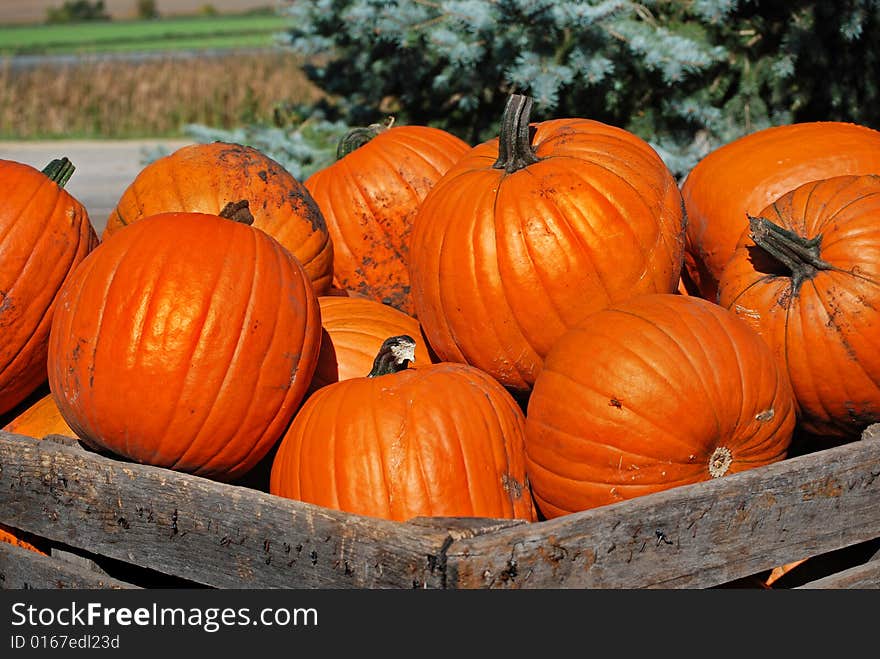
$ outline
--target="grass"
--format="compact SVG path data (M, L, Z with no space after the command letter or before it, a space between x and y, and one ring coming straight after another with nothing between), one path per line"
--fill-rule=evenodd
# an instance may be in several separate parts
M83 54L142 50L146 51L161 50L233 47L268 46L274 44L276 35L289 25L289 19L279 15L244 15L163 18L156 20L89 22L66 24L4 26L0 33L0 55L38 55Z
M278 49L271 49L262 53L235 52L225 55L197 58L166 57L134 62L86 57L72 64L50 64L13 69L8 61L0 64L0 139L82 139L180 137L186 124L195 123L217 128L230 129L251 123L271 121L273 111L278 103L314 103L323 94L304 77L300 56Z

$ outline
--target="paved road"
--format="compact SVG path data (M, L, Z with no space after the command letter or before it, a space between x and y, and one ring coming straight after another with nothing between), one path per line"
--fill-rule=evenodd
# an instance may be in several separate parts
M162 153L169 153L193 141L189 140L131 140L83 141L66 140L62 141L9 142L0 140L0 159L13 160L41 169L54 158L67 156L77 168L65 188L86 207L93 225L100 236L105 226L109 214L125 189L150 158Z

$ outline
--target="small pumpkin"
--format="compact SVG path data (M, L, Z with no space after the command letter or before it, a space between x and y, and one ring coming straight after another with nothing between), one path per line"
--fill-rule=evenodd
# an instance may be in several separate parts
M75 269L99 242L84 205L63 188L76 168L66 157L53 161L42 171L28 165L10 160L0 160L0 182L5 196L0 210L0 416L20 404L46 380L47 345L52 317L59 289Z
M516 94L510 97L503 117L500 137L473 147L428 192L416 214L410 253L410 271L415 309L429 342L440 359L476 365L516 392L529 392L545 355L558 337L587 314L639 293L675 291L678 286L684 246L684 217L678 185L661 158L646 142L626 130L583 118L557 119L530 124L531 98Z
M418 337L413 361L416 366L432 364L432 357L423 338L420 324L416 319L395 308L367 298L336 296L319 296L318 301L321 315L322 337L319 357L310 388L313 391L334 382L363 376L371 370L376 354L387 337L398 335Z
M253 147L228 142L214 142L187 145L146 165L124 191L108 218L102 237L105 241L121 228L152 215L169 212L192 212L216 215L226 210L227 214L236 208L247 207L254 226L274 237L300 261L317 294L324 294L329 290L332 278L333 248L323 215L307 189L279 163Z
M782 195L750 219L750 227L741 236L731 259L721 274L719 285L719 303L749 323L770 345L781 368L787 372L797 398L800 429L828 441L857 439L866 427L880 420L880 175L838 176L806 183Z
M368 376L336 382L318 390L303 404L278 447L270 475L270 493L356 514L401 521L420 516L465 516L535 520L535 512L525 474L523 447L524 420L522 411L507 391L490 376L471 366L453 363L438 363L415 369L406 368L415 353L415 340L407 335L386 339Z
M321 333L318 303L310 283L297 259L270 235L244 222L200 213L162 213L126 226L97 248L62 289L51 330L48 360L50 389L65 420L85 444L137 461L226 481L234 480L249 471L276 443L306 393L317 359Z
M740 236L747 228L747 214L757 215L772 201L801 184L838 175L860 175L880 172L880 131L855 124L840 122L806 122L767 128L754 132L719 147L700 160L688 174L681 187L688 218L685 273L701 296L712 301L717 301L719 276L733 254Z
M670 293L641 295L592 314L563 335L549 353L528 402L526 426L527 473L539 511L551 518L737 472L778 461L786 456L795 425L795 400L787 377L760 336L734 314L701 298Z
M391 121L352 130L341 139L337 152L338 159L330 165L314 173L305 180L305 185L322 211L334 246L333 271L336 285L357 295L384 303L413 315L408 267L409 243L413 218L419 205L434 184L470 147L466 142L439 128L418 125L396 126Z

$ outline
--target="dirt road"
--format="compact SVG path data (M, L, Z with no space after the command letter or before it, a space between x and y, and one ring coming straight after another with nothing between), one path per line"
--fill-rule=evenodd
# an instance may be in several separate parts
M100 236L103 231L108 216L124 190L148 161L164 153L169 153L193 141L189 140L144 140L66 141L0 142L0 159L15 160L41 169L54 158L67 156L76 167L75 172L65 188L86 207L93 225Z

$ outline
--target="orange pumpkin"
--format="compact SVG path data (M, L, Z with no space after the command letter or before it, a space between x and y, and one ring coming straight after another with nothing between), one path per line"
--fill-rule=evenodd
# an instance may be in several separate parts
M413 298L417 315L433 349L441 359L475 365L515 391L529 391L544 357L557 338L587 314L639 293L675 291L678 286L684 246L684 219L679 188L665 164L646 142L622 129L582 118L556 119L529 125L530 98L513 94L504 113L500 138L477 145L455 164L428 193L415 217L410 259Z
M275 445L304 396L314 370L320 343L320 320L317 299L299 262L281 244L259 229L223 217L193 213L167 213L146 218L122 229L93 252L62 290L51 333L48 362L50 387L64 419L86 444L140 462L198 474L220 480L234 480L251 469Z
M147 165L125 190L108 218L102 237L105 241L121 228L150 215L169 212L193 212L217 215L232 205L246 203L253 218L253 225L275 238L299 260L318 294L323 294L329 290L332 278L333 248L323 216L306 188L278 163L255 148L232 143L216 142L188 145Z
M62 416L52 395L50 393L41 397L4 425L2 430L39 439L51 434L57 434L72 437L77 437Z
M433 360L422 335L420 324L416 319L395 308L366 298L334 296L320 296L318 300L321 314L322 338L320 353L310 389L315 390L336 381L366 376L370 372L376 354L387 337L398 335L409 335L420 339L416 346L414 364L418 366L430 364Z
M304 403L278 447L270 477L270 493L356 514L402 521L419 516L467 516L535 520L535 513L525 474L523 447L524 415L508 392L487 374L463 364L441 363L414 369L405 368L415 352L415 340L402 335L384 341L369 376L336 382L320 389Z
M685 262L687 275L702 297L716 302L718 291L718 280L742 233L748 228L747 214L757 215L772 201L801 184L838 175L856 175L880 172L880 132L863 126L839 122L807 122L763 129L735 140L709 153L688 174L681 187L688 218Z
M834 177L804 184L776 199L751 220L751 229L741 236L735 252L720 276L719 302L746 321L771 345L780 367L788 372L798 404L800 427L808 433L828 439L856 440L867 425L880 421L880 176L876 175Z
M539 511L550 518L736 472L778 461L786 456L795 425L795 401L787 377L760 336L734 314L699 297L670 294L651 294L636 297L591 315L562 336L549 353L528 402L526 428L527 471Z
M0 214L0 415L12 410L46 381L47 342L58 291L70 274L95 246L98 240L86 210L79 201L62 188L75 170L69 160L63 158L52 162L42 171L25 164L9 160L0 160L0 179L4 193Z
M314 173L305 181L305 185L321 209L326 220L334 248L333 272L336 285L354 293L392 306L409 314L413 313L408 268L409 242L413 218L419 205L432 186L470 147L466 142L441 129L425 126L396 126L376 124L367 128L353 129L340 143L339 158L336 162Z

